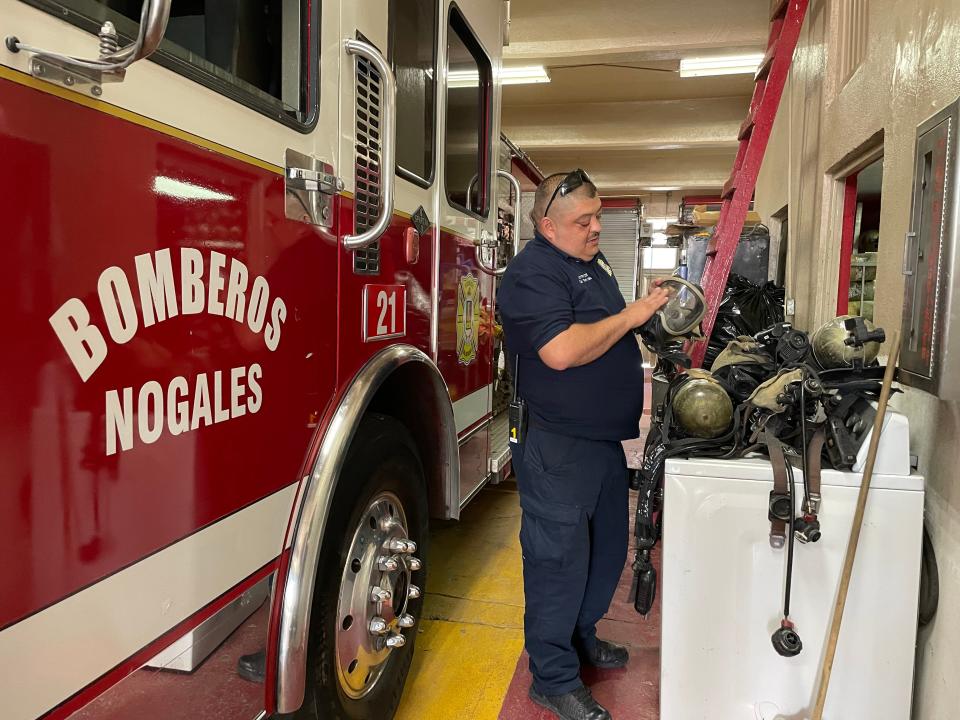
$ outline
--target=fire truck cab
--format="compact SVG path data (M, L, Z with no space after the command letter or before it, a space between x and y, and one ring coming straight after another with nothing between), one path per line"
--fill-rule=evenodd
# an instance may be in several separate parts
M495 322L497 215L498 165L501 48L508 20L506 3L481 0L143 0L0 0L0 189L7 277L0 290L13 329L3 350L0 515L5 571L0 578L0 690L6 718L257 718L290 713L299 718L389 718L395 711L411 659L429 561L427 519L452 519L491 476ZM253 677L237 674L243 656Z

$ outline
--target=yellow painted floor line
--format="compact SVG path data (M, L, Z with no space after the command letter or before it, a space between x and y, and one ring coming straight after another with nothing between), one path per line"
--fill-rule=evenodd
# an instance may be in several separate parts
M520 524L519 498L513 482L485 488L463 512L460 522L437 524L431 528L427 590L423 618L419 625L413 662L396 720L496 720L523 647L523 602L522 569L518 536Z

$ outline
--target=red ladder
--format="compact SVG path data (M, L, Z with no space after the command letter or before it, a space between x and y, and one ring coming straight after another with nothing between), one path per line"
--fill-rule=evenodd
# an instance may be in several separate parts
M748 115L738 132L739 148L732 171L721 192L722 206L717 226L708 248L704 273L701 281L707 303L707 310L702 326L706 339L692 347L691 357L694 367L701 367L724 291L759 173L806 12L809 0L777 0L772 9L769 39L766 53L755 75L755 86Z

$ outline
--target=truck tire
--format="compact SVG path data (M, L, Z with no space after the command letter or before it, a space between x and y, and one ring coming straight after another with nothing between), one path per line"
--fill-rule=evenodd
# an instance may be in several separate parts
M390 720L397 710L413 654L423 601L420 589L424 585L428 527L427 496L423 469L412 436L400 422L386 415L368 414L362 421L350 449L335 495L318 567L310 631L304 704L295 717L313 720Z

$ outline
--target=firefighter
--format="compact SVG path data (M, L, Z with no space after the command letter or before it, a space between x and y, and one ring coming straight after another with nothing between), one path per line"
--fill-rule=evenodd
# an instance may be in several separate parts
M626 305L610 266L599 249L601 203L595 186L582 170L547 177L537 189L532 217L537 235L508 266L498 297L519 405L526 411L513 448L522 511L521 544L523 556L525 602L525 643L533 676L530 699L566 720L606 720L611 715L594 699L579 677L581 661L602 668L620 668L628 662L627 648L596 637L596 624L607 611L624 567L628 538L628 473L621 441L637 437L643 402L642 358L633 330L646 322L668 299L668 292L656 286L647 297Z

